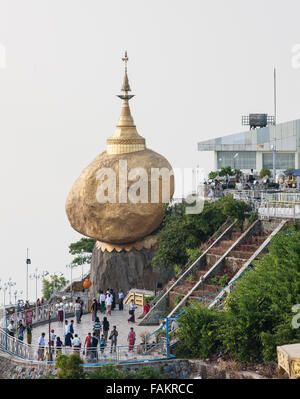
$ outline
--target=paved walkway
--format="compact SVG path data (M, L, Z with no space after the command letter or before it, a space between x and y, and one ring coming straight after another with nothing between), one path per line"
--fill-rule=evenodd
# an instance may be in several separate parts
M115 324L119 333L118 338L118 345L128 346L127 339L130 327L133 327L136 334L136 344L141 344L141 339L140 334L146 332L150 333L156 330L158 326L137 326L138 317L142 312L142 307L137 307L135 314L136 323L128 323L128 319L130 316L128 312L128 307L126 304L123 311L119 311L117 306L115 310L112 311L110 316L98 312L98 316L102 326L103 317L106 316L110 324L110 331ZM74 320L74 333L77 333L83 343L83 345L88 332L93 332L92 314L91 313L82 316L81 324L77 324L75 316L67 319L70 323L70 320ZM43 331L46 335L46 341L48 341L48 330L49 332L48 324L44 324L33 328L32 335L32 344L37 345L40 336ZM50 328L55 330L56 336L59 336L64 344L64 327L62 322L52 322ZM23 341L26 342L26 334ZM149 342L152 342L151 338ZM110 346L110 339L109 344Z

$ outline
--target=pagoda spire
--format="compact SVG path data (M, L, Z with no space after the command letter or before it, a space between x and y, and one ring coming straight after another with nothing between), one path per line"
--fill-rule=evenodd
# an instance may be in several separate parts
M121 90L125 94L118 95L123 101L121 114L115 131L114 135L107 139L107 154L113 154L126 153L140 151L146 149L145 140L143 137L138 134L130 109L129 104L129 100L135 95L128 94L131 90L128 77L127 70L127 63L129 59L126 50L124 56L122 60L125 66L125 72L123 80L123 84Z

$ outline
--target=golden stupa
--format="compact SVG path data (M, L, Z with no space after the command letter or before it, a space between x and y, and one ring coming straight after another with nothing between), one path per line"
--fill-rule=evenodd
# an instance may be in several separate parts
M123 94L118 96L123 100L122 110L120 118L114 133L107 141L107 149L95 158L90 165L85 168L74 184L67 198L66 205L66 212L71 225L75 230L84 235L96 239L101 248L107 247L111 250L116 246L119 251L123 248L148 246L152 241L149 235L161 224L164 213L163 203L167 203L172 198L174 191L174 179L172 167L163 156L147 148L145 139L139 135L130 112L129 101L134 95L127 94L131 91L127 73L127 51L123 59L125 66L125 74L122 88ZM168 183L157 170L169 172ZM154 184L151 177L158 177L158 183ZM165 192L162 184L169 184Z

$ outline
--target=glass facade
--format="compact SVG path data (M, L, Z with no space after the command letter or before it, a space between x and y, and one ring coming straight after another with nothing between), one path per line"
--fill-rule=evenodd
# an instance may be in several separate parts
M256 169L256 152L254 151L244 151L238 152L224 151L220 151L218 152L217 153L217 168L220 169L223 167L229 166L233 169ZM233 156L237 154L238 154L235 158Z
M295 154L293 153L276 153L276 169L284 170L287 169L291 168L295 169ZM273 169L273 153L263 153L263 168L265 168L271 170Z

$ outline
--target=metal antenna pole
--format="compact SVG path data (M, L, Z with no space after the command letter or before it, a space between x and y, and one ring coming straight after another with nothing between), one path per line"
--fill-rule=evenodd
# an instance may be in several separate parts
M276 81L276 68L274 68L274 135L273 154L273 174L274 182L276 182L276 137L277 111L277 104Z

